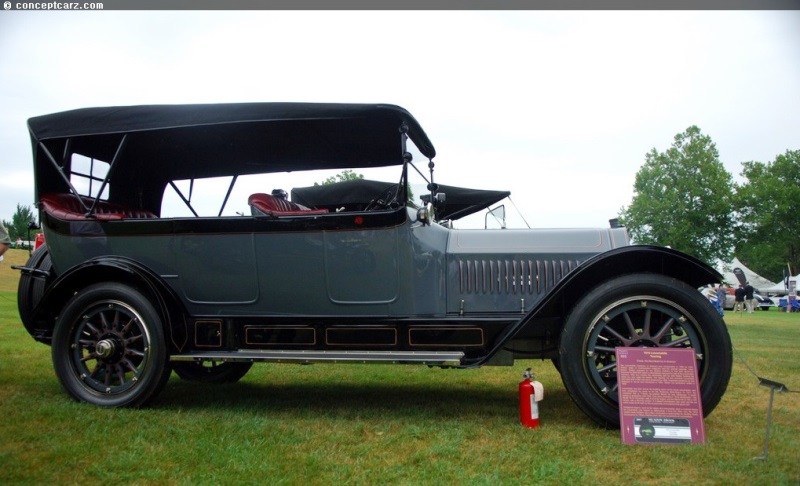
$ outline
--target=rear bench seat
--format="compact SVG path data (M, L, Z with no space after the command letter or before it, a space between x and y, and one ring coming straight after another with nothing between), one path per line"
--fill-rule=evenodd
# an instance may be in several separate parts
M59 219L74 221L87 221L96 220L103 221L133 219L149 219L158 218L152 212L127 208L121 205L107 202L99 201L92 215L87 217L87 211L74 194L52 193L40 196L39 207L48 214ZM90 208L94 201L90 198L82 197L84 204Z
M248 199L248 203L251 207L252 215L285 216L298 216L328 214L328 209L310 209L287 200L283 198L263 193L257 193L251 195Z

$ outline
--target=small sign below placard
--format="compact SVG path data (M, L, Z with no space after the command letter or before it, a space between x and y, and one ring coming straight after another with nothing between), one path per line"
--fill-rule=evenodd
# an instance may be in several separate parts
M690 348L673 349L669 348L617 347L616 352L621 435L623 444L684 443L705 443L705 433L695 351Z

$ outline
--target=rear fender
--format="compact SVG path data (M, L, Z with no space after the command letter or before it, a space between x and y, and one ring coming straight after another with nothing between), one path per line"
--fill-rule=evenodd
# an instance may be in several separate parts
M60 275L45 292L37 306L33 309L30 332L36 340L50 345L55 324L61 310L72 297L88 285L103 282L120 282L135 288L147 296L158 311L165 325L165 333L171 341L173 349L180 350L187 343L188 333L184 317L186 313L180 301L169 286L156 274L147 268L133 261L118 257L101 257L90 260L72 268Z
M558 283L549 294L516 323L508 328L497 340L487 355L473 362L464 364L468 366L481 366L516 336L541 334L539 328L541 323L556 321L559 334L566 317L579 300L591 289L605 281L622 275L638 273L652 273L665 275L698 288L707 284L721 282L722 277L717 271L698 259L684 253L666 247L632 245L615 249L599 254L583 263Z

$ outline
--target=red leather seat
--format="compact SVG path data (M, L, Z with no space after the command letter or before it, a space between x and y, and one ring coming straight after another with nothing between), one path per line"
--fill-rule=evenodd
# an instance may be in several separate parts
M102 221L132 219L149 219L158 217L151 212L143 210L133 210L117 204L100 201L91 215L87 215L88 212L75 195L62 193L53 193L40 196L39 207L50 215L59 219L78 221L98 220ZM84 205L90 208L94 199L82 197Z
M310 209L279 197L263 193L257 193L251 195L248 199L248 204L250 205L254 215L260 214L272 216L298 216L328 214L328 209Z

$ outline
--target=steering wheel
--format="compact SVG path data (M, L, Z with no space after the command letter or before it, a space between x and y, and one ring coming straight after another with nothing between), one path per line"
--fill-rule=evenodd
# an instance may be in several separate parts
M364 211L369 211L387 209L393 209L399 207L398 198L399 193L398 186L396 185L382 192L365 207Z

